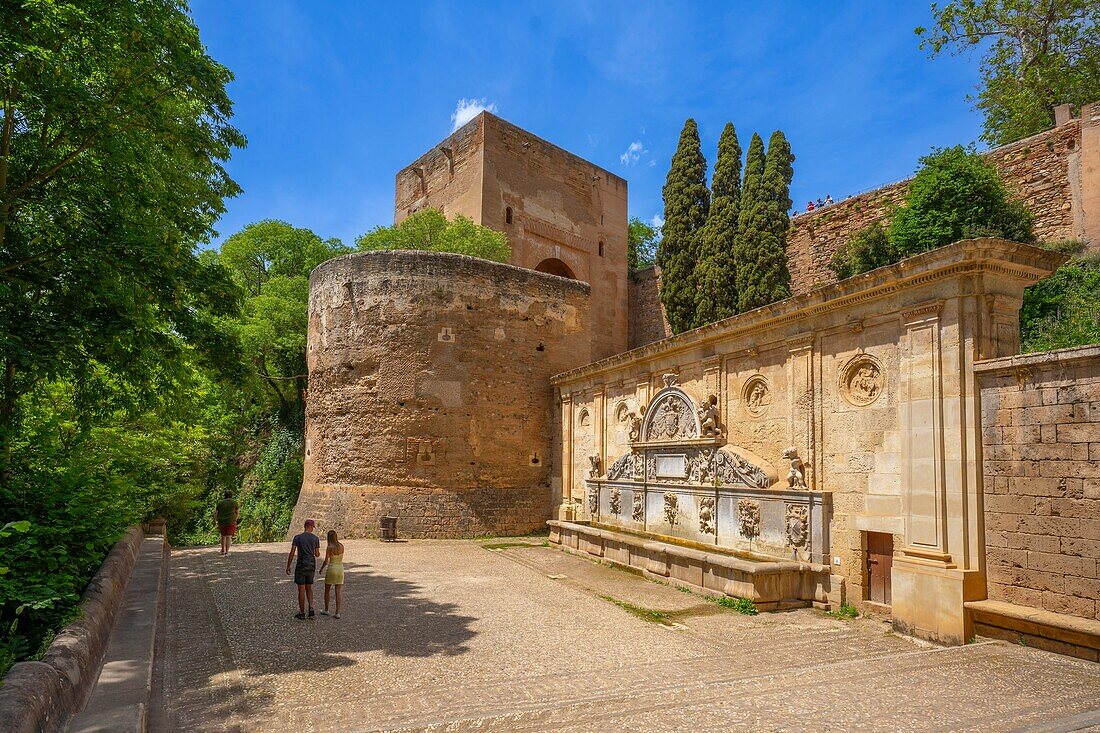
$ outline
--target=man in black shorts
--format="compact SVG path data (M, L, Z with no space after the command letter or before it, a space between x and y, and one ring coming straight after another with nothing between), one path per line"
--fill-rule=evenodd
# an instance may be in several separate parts
M314 534L315 524L314 519L307 519L304 524L304 531L293 538L292 545L286 564L286 574L290 576L292 563L297 553L297 562L294 572L294 581L297 586L299 613L294 617L298 619L306 619L307 599L308 601L308 618L312 619L315 615L313 604L313 586L316 567L316 559L319 555L319 538Z

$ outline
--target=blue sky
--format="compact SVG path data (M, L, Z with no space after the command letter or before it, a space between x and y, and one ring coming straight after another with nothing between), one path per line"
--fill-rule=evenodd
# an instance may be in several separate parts
M349 242L375 225L392 223L394 173L450 133L460 100L476 100L516 124L628 179L631 214L647 220L662 212L661 187L684 119L697 119L709 164L723 125L732 120L746 149L751 132L785 131L796 156L792 195L797 207L828 192L836 199L911 175L918 157L934 147L976 141L982 121L966 98L978 80L977 58L926 58L912 29L930 22L929 2L849 3L500 2L480 3L193 0L192 11L211 55L234 71L235 123L250 141L228 167L244 190L218 224L221 239L253 221L275 217Z

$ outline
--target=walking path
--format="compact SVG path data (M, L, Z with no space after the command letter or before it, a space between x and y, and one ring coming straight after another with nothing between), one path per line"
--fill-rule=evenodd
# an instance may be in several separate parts
M173 551L168 593L167 630L154 684L160 698L151 711L151 730L194 731L615 731L1051 731L1100 729L1100 665L997 641L941 650L897 636L875 619L837 620L811 609L746 617L704 599L544 546L514 546L486 549L487 541L415 541L393 544L347 540L345 608L341 620L296 621L293 584L283 572L288 545L241 545L226 560L210 549ZM324 584L316 584L318 611Z

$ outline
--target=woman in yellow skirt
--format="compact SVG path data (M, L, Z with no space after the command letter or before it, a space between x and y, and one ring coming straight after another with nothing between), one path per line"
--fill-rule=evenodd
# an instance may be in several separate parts
M326 555L319 572L325 572L324 608L320 615L329 615L330 592L335 588L335 613L333 618L340 619L342 588L344 581L344 571L342 562L344 553L344 546L339 542L336 530L329 530L327 534Z

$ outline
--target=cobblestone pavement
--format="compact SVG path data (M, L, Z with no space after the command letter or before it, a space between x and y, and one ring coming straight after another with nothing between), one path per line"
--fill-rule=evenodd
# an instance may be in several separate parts
M161 699L150 717L155 726L177 731L644 731L1062 731L1100 728L1100 666L998 641L942 650L893 635L883 623L869 619L839 621L811 609L746 617L691 594L543 546L485 548L486 541L421 541L391 544L347 541L345 610L340 620L295 621L294 585L283 572L288 544L239 546L226 560L210 549L173 551L161 674ZM323 584L316 584L318 611Z

